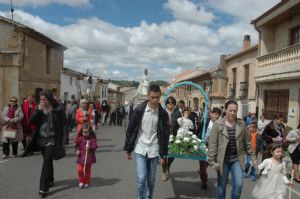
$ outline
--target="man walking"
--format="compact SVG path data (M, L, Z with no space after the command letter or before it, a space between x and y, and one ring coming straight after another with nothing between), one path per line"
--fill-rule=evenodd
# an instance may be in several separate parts
M167 112L163 109L159 102L161 95L161 91L158 85L150 85L148 93L148 100L136 107L133 112L133 117L130 121L127 129L124 149L127 153L128 160L131 160L131 152L134 151L137 177L137 199L152 199L154 187L156 171L158 161L162 164L164 163L164 159L168 152L169 131L168 124L168 120L169 120Z

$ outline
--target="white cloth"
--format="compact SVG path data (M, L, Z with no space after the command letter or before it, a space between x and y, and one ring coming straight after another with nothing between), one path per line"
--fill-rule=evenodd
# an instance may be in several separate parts
M293 153L294 151L298 146L300 142L299 138L300 136L300 130L298 129L294 130L293 130L288 133L286 138L287 142L289 142L290 143L288 147L288 149L289 153Z
M266 172L263 172L263 175L260 178L258 182L254 188L252 194L255 198L264 199L284 199L286 194L286 187L285 183L287 183L288 182L286 177L285 168L286 170L285 165L284 163L278 164L273 164L271 158L270 159L266 159L264 164L262 163L259 167L261 170L261 165L263 164L263 166L268 166L263 171L267 170L267 174L264 174ZM270 167L270 169L266 169L269 167Z
M177 122L180 127L178 131L177 134L177 136L179 132L183 132L179 130L181 129L180 128L182 128L186 130L193 129L194 129L194 125L192 121L190 119L183 117L181 117L177 119Z
M209 137L211 132L212 126L213 128L213 123L211 119L207 128L207 131L205 137L206 143L208 143Z
M265 120L263 121L259 119L258 122L258 131L261 135L264 129L270 122L271 121Z
M157 135L158 114L158 108L155 110L151 110L147 103L147 105L142 119L142 120L141 124L139 128L139 131L137 139L137 143L135 147L135 153L145 156L147 155L148 158L153 158L159 156L159 147Z

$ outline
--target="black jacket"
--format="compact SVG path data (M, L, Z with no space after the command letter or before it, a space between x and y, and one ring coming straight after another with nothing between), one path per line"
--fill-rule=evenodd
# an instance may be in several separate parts
M58 106L54 108L53 108L52 112L54 132L55 132L55 145L65 145L69 143L69 138L68 125L65 113L62 107ZM24 151L23 156L31 152L37 151L41 150L41 147L37 144L37 140L39 135L39 131L42 124L43 113L40 109L36 109L30 119L30 124L32 124L36 126L37 127L32 139L26 148L25 153Z
M180 108L176 108L173 112L171 116L172 120L173 128L173 135L176 136L177 134L177 132L180 126L179 125L177 121L178 118L182 117L182 115L179 109Z
M129 122L129 124L126 133L126 138L125 143L124 150L131 153L134 149L136 144L136 140L139 132L139 130L142 120L148 101L145 101L134 109L133 113L132 118ZM163 109L161 105L159 105L158 112L158 118L157 135L159 147L159 153L160 157L165 157L168 153L169 133L168 120L168 116L167 112Z

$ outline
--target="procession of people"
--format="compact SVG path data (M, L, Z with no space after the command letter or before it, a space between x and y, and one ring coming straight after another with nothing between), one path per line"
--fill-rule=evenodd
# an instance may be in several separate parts
M238 104L233 100L228 100L224 105L224 110L218 107L211 107L206 117L201 109L197 107L187 107L182 99L178 101L172 96L167 97L163 105L159 103L162 93L158 85L150 85L148 91L148 99L142 103L135 105L131 101L126 110L123 105L118 102L97 101L89 98L73 99L65 104L59 103L50 90L42 90L39 96L39 101L35 102L33 93L29 93L22 103L18 103L18 98L14 96L10 97L10 102L1 113L1 139L3 151L2 159L14 158L20 156L25 157L41 151L43 157L38 194L43 198L47 196L55 181L53 160L59 160L65 156L65 146L74 143L78 167L78 189L90 188L91 183L92 164L96 163L96 150L98 146L96 132L109 121L108 125L123 125L124 118L128 120L124 148L128 161L133 159L136 169L137 199L149 199L153 198L157 165L161 165L162 171L161 180L165 182L172 176L172 168L176 166L176 158L167 155L171 137L182 137L185 130L193 134L204 143L207 150L207 158L196 161L199 166L198 172L202 190L207 192L209 177L207 171L208 166L215 170L217 175L217 198L222 199L226 198L226 189L230 172L232 182L231 199L241 198L243 179L258 181L251 195L256 198L287 198L286 186L292 186L293 181L300 183L299 165L300 157L300 127L289 132L285 132L282 114L274 115L274 120L267 121L262 114L257 121L254 113L249 112L243 119L237 118ZM288 150L292 163L293 179L288 178L287 171L287 164L282 160L284 150ZM23 154L18 154L18 142L22 142L24 150ZM75 126L75 139L69 141L69 136L73 131ZM257 180L257 174L262 174Z

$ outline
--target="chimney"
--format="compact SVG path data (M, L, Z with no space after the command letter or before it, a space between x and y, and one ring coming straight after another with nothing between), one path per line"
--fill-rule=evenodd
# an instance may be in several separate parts
M244 50L248 49L251 45L250 35L244 35L243 46L243 50Z

